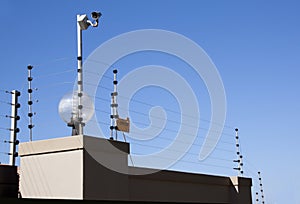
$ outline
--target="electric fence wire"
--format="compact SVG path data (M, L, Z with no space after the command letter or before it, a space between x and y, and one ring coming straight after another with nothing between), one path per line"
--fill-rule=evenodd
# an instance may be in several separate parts
M50 85L48 82L46 85L43 85L38 87L43 87L45 88L53 86L60 85L67 83L68 84L72 82L64 82L52 83L54 75L55 76L62 76L65 78L66 75L64 74L70 74L68 73L74 72L74 77L76 72L74 68L70 68L73 66L68 65L65 67L70 67L61 71L53 72L40 75L40 72L39 75L35 77L36 84L40 84L38 80L43 80L42 83L45 83L45 79L49 79L51 81ZM50 65L55 62L60 62L74 59L71 57L59 57L61 58L56 58L43 63L38 64L34 64L31 66L35 67L35 70L55 70L62 66L57 66ZM23 92L27 86L28 82L24 82L22 87L21 92ZM36 90L37 90L37 88L33 88ZM49 69L46 68L49 67Z
M35 77L35 84L38 84L38 88L31 88L36 91L34 94L34 98L41 98L42 101L43 99L43 94L41 93L46 93L48 94L48 96L51 91L56 93L58 91L54 88L59 86L60 90L62 86L75 84L74 83L74 81L62 81L66 79L66 74L73 72L75 77L75 73L74 69L69 68L64 70L56 72L53 72ZM25 114L25 111L21 109L21 114L23 119L25 119L27 123L29 122L29 118L27 116L27 111ZM48 109L46 108L40 108L38 113L44 114L42 113L47 113ZM27 83L24 82L23 86L22 87L21 92L25 92L25 90L27 87ZM59 58L51 61L49 62L55 62L67 59L69 58ZM42 64L36 65L35 69L42 67L44 68L44 66L48 63L44 63ZM40 100L36 99L32 101L36 102L36 109L38 109L39 105L38 106ZM53 81L53 77L58 77L58 82L54 80ZM33 113L34 115L37 113ZM48 81L46 80L49 79Z
M153 104L147 103L147 102L131 98L127 97L128 96L124 96L121 94L117 95L122 98L124 98L130 100L130 102L133 102L141 104L146 106L151 107L156 106ZM183 116L188 117L192 119L197 119L195 116L189 115L188 114L179 112L170 108L164 108L165 110L175 114L179 114ZM99 88L104 89L110 91L111 91L111 88L106 87L102 85L96 85L88 82L84 82L85 85L93 86L97 86ZM216 122L206 119L200 118L200 121L207 122L207 123L211 123L218 126L222 126L223 125ZM94 99L97 99L105 101L109 101L109 99L102 98L97 96L93 96L91 96L96 98ZM225 128L233 129L233 127L225 124L224 127ZM231 136L231 134L228 134L228 136Z
M104 74L100 74L96 72L92 71L85 70L84 73L95 75L101 76L102 78L106 78L112 80L114 79L110 76ZM106 90L111 90L111 89L98 84L94 84L87 82L83 82L86 84L92 86L98 86L99 88L108 89ZM213 121L209 120L202 119L202 121L204 121L212 123L215 125L220 125L221 127L221 124L219 124ZM90 60L90 61L103 64L111 66L107 63L95 60ZM229 128L231 129L235 128L233 126L225 125L224 126L225 128ZM120 95L118 96L123 97L129 99L131 99L125 96ZM186 115L187 117L191 117L195 118L194 116ZM142 103L144 103L144 101L139 101ZM171 109L171 110L168 111L175 111ZM137 99L136 102L139 102ZM166 110L168 110L167 108Z
M167 119L168 122L175 123L182 125L191 127L196 128L202 129L204 130L208 130L208 129L200 127L192 126L194 125L187 124L173 120ZM137 111L127 109L120 107L119 109L127 110L131 112L135 112L134 113L146 116L148 116L148 114ZM105 101L109 102L108 101L108 99L103 98L95 96L95 99ZM232 134L227 133L223 132L220 134L225 135L231 137L232 137ZM157 116L153 115L155 116L151 116L159 119L166 119L159 116ZM146 103L144 103L145 105L153 107L154 105ZM211 130L214 131L216 133L220 133L219 131ZM228 142L228 144L235 144L232 142ZM181 114L180 112L176 112L177 114ZM133 99L132 99L132 101L137 101ZM142 122L138 122L136 123L140 123ZM101 111L104 112L106 111ZM207 121L209 120L204 120ZM98 109L97 111L99 111ZM191 117L193 117L192 115Z
M215 156L211 156L210 155L209 160L214 162L210 163L206 162L199 162L198 158L199 154L188 151L183 154L186 156L190 156L190 159L184 158L183 158L179 161L184 163L191 164L198 164L198 165L214 167L223 168L230 170L232 169L232 164L233 154L232 155L228 155L228 157L224 158L224 155L227 155L222 153L222 157ZM141 143L136 141L129 138L129 143L133 145L134 146L138 146L141 148L148 148L153 149L158 151L166 147L160 145L158 145L162 143L149 144L144 142ZM109 123L94 121L100 124L107 125L105 126L109 127ZM164 157L159 157L159 159L169 160L173 158L171 158L163 156ZM201 145L199 144L192 144L192 146L197 148L198 150ZM183 153L181 151L177 150L170 150L170 153L174 152L181 153ZM222 152L223 149L216 147L215 149L216 151L221 150ZM232 153L235 151L228 150L224 150ZM140 154L138 153L133 151L132 154ZM172 142L172 139L169 139L169 142Z
M164 131L175 133L178 133L178 131L177 129L167 128L163 128L163 132ZM226 141L222 141L222 139L218 141L220 143L231 146L235 144L234 143L232 140L232 142ZM111 114L108 111L100 110L96 108L95 107L95 111L98 112L106 113L107 114ZM149 124L145 122L133 122L136 123L146 126ZM211 140L210 138L207 138L203 136L197 136L198 140L200 138L204 139ZM169 138L159 137L159 139L172 140L172 138ZM162 127L152 125L151 127L154 128L161 129ZM199 129L207 131L209 131L209 129L205 128L200 128L199 126ZM189 137L191 133L184 133L185 136ZM179 142L186 143L186 141L185 141L181 141ZM178 124L185 125L183 124L182 124L178 122ZM197 144L198 143L194 143L196 146ZM202 144L198 144L200 147L201 145ZM153 135L149 135L147 136L151 136ZM232 137L233 139L233 135L231 135ZM89 108L87 107L86 107L84 108ZM134 132L133 132L131 133L136 133ZM227 137L229 135L228 133ZM233 151L232 151L230 152L235 152ZM163 117L162 119L164 119ZM168 120L167 118L166 120ZM145 134L147 134L146 132Z
M73 71L73 69L69 69L58 72L50 73L50 74L38 77L36 78L47 78L52 76L56 76L63 75L69 73ZM146 106L153 107L154 105L140 100L134 99L130 99L131 102L139 103L144 105ZM106 87L101 85L97 85L87 82L85 82L86 85L95 86L108 91L111 91L111 88ZM183 124L177 121L169 119L166 119L166 120L171 123L189 126L194 127L189 124ZM148 114L141 112L133 110L129 110L132 112L140 115L147 116L148 116ZM109 98L107 99L96 96L95 97L96 100L104 100L102 101L110 102ZM168 108L167 111L178 114L185 114ZM178 132L178 130L167 128L163 130L170 132ZM221 134L229 137L233 137L233 134L222 132ZM230 145L235 143L234 142L224 141L218 141L221 143L226 144L226 143ZM213 121L205 119L199 119L208 123L214 123ZM114 79L110 76L103 75L102 77L111 80ZM69 84L73 82L60 82L62 83L57 83L57 85L64 84ZM168 140L172 140L170 138L160 137L160 139L168 141ZM166 118L163 118L159 116L152 115L152 117L154 117L158 119L164 119ZM48 87L55 86L55 84L48 84L48 85L44 87ZM137 122L135 123L140 123L142 125L149 125L146 123L141 122ZM200 129L208 131L208 129L207 128L199 127ZM232 128L232 126L226 125L223 127L228 128ZM193 143L194 147L195 145L199 147L202 145ZM104 112L106 112L102 110L97 109L94 111L99 111ZM193 118L195 116L186 115L185 116ZM216 149L227 151L226 149L221 149L217 147ZM119 97L123 97L129 99L128 97L120 95ZM95 72L90 72L90 74L98 74ZM228 152L233 152L235 151L228 150ZM142 145L138 143L137 143L136 145ZM160 127L153 127L156 128L162 128ZM119 108L125 110L125 108ZM105 113L109 114L109 111ZM204 138L204 136L201 137ZM183 142L185 141L180 141Z
M0 103L8 105L11 105L11 103L1 100L0 99Z
M0 93L1 92L8 94L13 94L11 93L13 92L9 91L3 89L0 89Z
M36 80L39 79L47 78L57 76L68 73L73 72L74 72L74 69L68 69L63 71L57 72L56 72L44 75L37 77L36 76Z
M252 178L253 184L253 199L255 198L256 203L260 202L259 201L263 202L263 198L262 200L260 195L259 197L259 192L261 193L260 181L258 176L258 172L260 172L258 168L251 162L246 158L244 161L245 165L245 169L247 173L247 177Z
M244 164L246 164L244 168L246 169L247 175L251 175L251 176L255 181L255 187L259 182L255 172L258 172L256 167L252 166L250 162L245 158ZM218 165L214 163L212 164L191 160L193 161L184 159L180 161L187 164L193 164L202 165L220 168L232 169L232 165L230 164L227 166ZM52 77L57 76L62 76L69 73L74 72L74 68L68 69L58 72L56 72L36 77L36 79L43 79ZM234 153L233 148L225 149L219 147L219 144L224 144L228 143L230 145L235 142L219 141L219 143L214 149L218 151L223 151L231 153ZM126 96L119 95L119 97L123 97L130 100L132 102L138 103L146 106L153 107L153 104L147 103L145 101L129 98ZM65 81L63 82L54 83L41 86L40 87L44 88L48 88L62 85L74 83L75 82ZM151 148L159 149L164 148L149 144L141 143L131 140L130 143L137 145L146 147ZM102 90L106 90L111 92L111 88L106 87L102 85L98 85L87 82L84 82L85 85L92 86L96 86ZM221 161L232 162L232 158L228 158L216 157L210 156L209 158L213 160L217 160ZM221 133L222 137L226 136L230 138L234 138L234 134L227 133L223 131ZM93 96L97 100L101 100L106 102L110 102L109 96L108 99L97 96ZM172 123L189 126L189 124L183 124L177 121L169 119L166 119L169 122ZM146 113L133 110L129 111L144 116L150 116ZM72 58L58 58L51 61L51 62L55 62L62 61L68 59L74 59ZM159 136L157 139L169 141L171 142L174 138L168 138ZM221 125L213 121L201 118L200 120L217 125ZM167 108L166 110L173 113L178 114L184 114L172 109ZM98 72L85 71L86 74L100 75ZM197 148L203 145L200 143L193 143L192 146ZM195 157L199 155L195 153L188 152L185 154ZM113 80L113 77L105 75L100 76L106 79ZM101 125L105 125L109 127L109 123L94 121ZM111 67L110 65L104 62L100 62L95 60L88 60L93 62L105 64ZM110 114L108 111L100 110L96 108L95 111ZM225 124L223 128L233 129L233 126ZM170 132L177 132L173 129L163 129ZM46 63L34 65L37 67L44 66ZM4 101L0 100L0 103L5 104L12 105ZM9 93L9 92L0 88L0 92ZM159 116L153 116L154 118L161 119L165 119ZM9 128L0 127L1 130L9 130ZM200 127L200 129L208 131L210 129ZM149 124L142 122L138 122L145 126ZM185 116L193 118L195 116L187 115L185 114ZM2 117L7 117L7 115L0 115ZM10 153L4 152L0 152L4 154L8 154ZM164 159L171 159L169 158L161 158ZM205 138L203 135L201 138ZM184 140L179 142L185 142ZM156 128L161 128L160 126ZM122 109L126 109L119 107ZM251 166L250 168L248 164Z
M54 70L54 66L53 65L54 63L58 63L62 64L63 61L68 62L68 64L72 63L70 64L72 64L74 57L58 57L60 58L55 58L42 63L32 64L35 68L39 68L42 67L42 68L46 67L50 67L52 68L48 70ZM70 65L66 65L69 66L70 66Z
M214 157L210 156L209 158L212 160L217 160L212 164L207 164L207 166L212 166L214 165L217 167L223 168L232 169L232 165L231 162L233 161L233 157L227 158ZM134 141L130 141L131 144L145 147L149 148L158 149L158 150L164 148L156 145L145 144ZM220 150L229 152L233 153L235 152L231 149L233 148L228 149L224 149L219 147L219 145L218 144L215 148L216 151ZM185 160L181 160L181 162L186 163L192 164L197 164L200 162L196 160L194 160L192 161L183 159ZM225 161L229 162L228 163L227 165L215 165L217 163L218 160ZM156 139L168 140L166 141L171 141L175 138L169 138L161 137L161 136ZM200 143L193 143L192 147L193 146L196 146L200 148L203 145ZM165 131L173 132L177 133L177 131L173 129L168 129L164 128ZM197 156L198 154L187 152L186 155ZM98 112L98 111L103 112L107 114L109 114L109 112L101 110L100 110L96 108L95 111ZM231 138L234 138L234 134L230 134L232 135L226 133L227 136L231 136ZM149 124L142 122L138 122L143 125L147 125ZM106 99L97 97L100 100L104 100L108 102ZM234 142L225 142L225 143L232 144L233 146ZM140 113L147 116L149 116L148 115L144 113ZM207 128L203 128L203 129L208 130ZM160 127L154 127L157 128L162 128ZM169 159L167 158L161 158L164 159ZM104 125L109 125L108 123ZM134 132L130 132L133 134L134 134ZM222 141L220 142L219 140L219 143L222 143ZM202 165L205 165L205 163L203 164L202 162ZM179 141L182 142L186 142L184 141ZM137 113L139 113L138 110Z
M220 151L233 153L235 152L231 147L223 148L215 147L215 149ZM158 137L154 139L160 140L164 140L170 142L171 142L176 138L172 138L162 137L161 135ZM135 140L131 140L131 143L138 145L145 145ZM110 123L101 122L94 120L90 120L93 122L97 122L98 124L107 125ZM202 144L200 143L193 142L193 144L191 145L198 147L202 147ZM191 144L183 140L178 140L177 138L177 141L182 143L189 144ZM148 145L148 147L159 148L164 148L162 147ZM137 132L131 131L132 135L133 134L139 133ZM146 133L145 133L147 137L148 136L154 136ZM186 135L187 137L190 136L185 134L182 136ZM211 146L207 145L209 146L207 147L213 147ZM199 138L199 136L196 137ZM231 159L230 161L232 161Z
M47 78L52 76L56 76L68 73L74 71L73 69L69 69L59 72L50 73L50 74L38 77L36 78ZM119 97L126 98L124 99L128 99L132 102L133 102L145 105L151 107L155 106L154 105L146 102L135 99L130 98L119 94ZM181 114L192 119L194 119L197 117L182 113L169 108L165 108L166 111L177 114ZM112 89L101 85L96 85L88 82L84 82L85 85L94 86L98 86L96 87L110 91ZM65 82L61 82L44 86L44 88L48 88L52 86L67 84L71 84L73 82L67 81L63 81ZM214 124L215 125L222 125L207 119L200 118L201 121ZM95 96L96 99L107 101L108 101L109 103L110 99L106 99L99 97ZM109 79L114 79L110 76L102 75L104 76L102 77ZM232 126L226 125L225 123L224 128L228 128L232 129ZM223 135L226 135L231 137L233 135L226 133L222 132ZM98 73L86 71L88 73L96 74ZM137 112L131 110L131 112ZM171 122L173 121L169 120L167 121ZM143 113L138 113L141 114ZM189 124L184 124L187 125Z
M215 148L214 146L215 152L227 152L225 153L227 154L221 153L221 156L216 157L212 156L209 157L209 160L226 161L227 164L226 165L227 168L232 169L232 163L234 150L233 152L231 149L221 148L218 146L216 146ZM130 140L129 138L130 144L131 144L135 146L139 146L141 149L142 147L144 152L146 149L144 147L156 150L160 150L164 148L164 147L157 145L160 144L161 144L161 142L154 145L143 142L138 142L134 140ZM187 154L196 157L192 160L196 161L197 164L198 162L198 158L199 154L193 153L188 152ZM202 144L198 143L200 144L193 143L191 148L195 148L199 150L201 148ZM175 139L171 138L162 138L161 136L156 139L160 140L162 139L164 140L168 140L166 141L171 142ZM108 124L109 123L98 122L107 126ZM181 141L181 143L185 143L187 141ZM138 153L133 151L134 155L135 154ZM131 132L132 134L136 134L132 131ZM226 158L223 157L226 156Z
M61 75L72 72L75 70L73 69L68 69L58 72L54 72L49 74L37 77L36 78L36 79L41 78L48 78L52 76L56 76ZM48 61L50 62L34 65L38 67L42 66L46 66L48 64L55 62L72 59L73 58L67 57L63 57L61 58L57 58L50 61ZM123 97L129 99L133 102L134 102L153 107L153 104L147 103L146 102L135 99L131 99L125 96L119 95L119 97ZM177 114L181 114L187 117L194 118L196 117L189 115L182 113L168 108L164 108L168 111ZM111 88L105 87L100 85L96 85L88 82L85 82L86 85L95 86L106 90L111 91ZM215 125L222 125L213 121L201 118L200 119L201 121L205 121L205 122L214 124ZM88 60L96 63L100 63L108 66L111 67L109 64L101 61L93 60ZM85 70L85 73L90 74L96 75L100 75L99 73ZM105 78L112 80L113 78L104 74L102 77ZM65 84L69 84L73 82L66 82L68 81L64 82L57 83L57 85ZM228 128L232 129L232 126L226 125L225 123L224 128ZM231 137L231 134L226 133L222 132L222 135L226 135ZM56 86L52 84L53 85L47 85L46 87L50 87L52 86ZM94 98L100 99L100 97L96 97ZM174 122L169 120L168 120L170 122ZM104 100L106 101L106 99L102 99ZM4 91L6 90L1 90ZM138 113L141 114L143 113ZM188 124L183 124L186 125Z
M178 133L178 130L176 129L168 128L164 128L162 129L162 127L152 125L151 127L154 128L161 129L164 131L175 133ZM218 142L220 143L231 147L234 143L227 140L225 141L224 142L222 137ZM199 136L198 134L197 138L200 139L207 139L209 142L209 140L214 141L214 139L207 138L204 136ZM133 122L136 123L146 126L149 124L145 122ZM209 129L205 128L199 128L200 130L205 131L209 131ZM184 133L182 134L188 137L191 135L188 133ZM180 142L184 143L187 141L182 141ZM101 112L108 113L106 112L101 110ZM164 137L160 139L165 139ZM98 112L98 110L95 111ZM165 138L167 139L168 141L168 138ZM152 135L147 135L150 136ZM182 125L184 125L183 123ZM134 133L133 131L132 133ZM145 134L147 134L146 132Z
M36 78L49 78L47 77L62 75L70 72L74 70L72 70L70 69L59 72L57 72L42 76ZM133 99L131 99L131 101L145 105L152 107L153 105L154 104L146 103L144 102L139 100ZM177 121L173 120L167 119L167 121L172 123L189 126L189 124L183 124ZM167 128L166 128L163 130L176 133L178 130ZM95 96L97 97L94 97L98 100L103 100L109 102L109 99L107 99ZM141 112L135 111L133 111L137 114L147 116L147 114ZM103 87L105 86L100 86L100 88L110 91L111 91L111 88ZM173 109L167 109L171 112L173 112L177 114L181 114L180 112L172 110ZM222 132L222 135L232 136L232 134L230 134ZM112 77L103 75L103 77L108 79L112 79ZM160 139L167 141L171 139L161 137ZM221 143L224 143L233 144L233 142L225 142L221 141ZM158 116L152 116L160 119L166 119ZM207 122L211 122L210 120L200 119ZM149 125L146 123L138 122L143 125ZM70 82L62 82L61 84L72 83ZM207 130L209 130L208 129L200 127L200 129ZM124 97L128 98L129 97L123 96L122 95L119 97ZM193 145L198 145L200 148L200 144L195 144ZM92 85L94 84L92 84L87 82L87 84ZM52 84L48 85L46 86L48 87L52 86L50 85ZM156 128L162 128L160 127L153 127ZM96 109L96 111L100 111L98 110ZM222 149L225 150L226 152L226 149ZM189 116L192 117L194 116ZM231 126L226 126L229 127Z

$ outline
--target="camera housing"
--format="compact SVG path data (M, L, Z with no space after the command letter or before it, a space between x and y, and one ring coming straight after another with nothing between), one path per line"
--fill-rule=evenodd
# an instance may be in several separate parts
M95 11L91 13L91 17L95 20L98 20L101 16L102 14L99 12Z

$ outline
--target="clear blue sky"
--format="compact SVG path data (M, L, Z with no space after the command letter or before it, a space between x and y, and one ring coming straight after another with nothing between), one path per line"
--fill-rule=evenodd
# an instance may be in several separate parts
M227 100L227 117L223 135L218 148L227 150L223 154L215 152L213 156L221 160L212 160L205 163L225 167L223 168L202 165L196 160L175 165L173 169L225 175L233 175L237 173L231 170L232 162L221 162L233 159L235 147L228 145L226 141L234 142L234 127L240 128L242 152L245 158L245 175L253 178L253 190L258 191L256 171L262 171L266 199L266 203L300 203L299 191L300 187L298 156L300 154L299 145L300 97L299 92L300 82L299 78L300 74L300 17L298 1L216 1L136 1L90 1L82 0L68 1L64 0L46 1L29 0L25 1L4 0L0 1L1 30L1 77L0 90L22 90L22 103L20 127L22 131L19 135L21 141L28 141L26 94L27 64L33 64L34 86L39 89L33 96L40 101L34 107L37 114L34 118L34 139L44 139L69 135L69 130L60 119L57 110L58 101L66 92L71 90L76 76L76 13L89 13L95 9L103 13L99 28L84 31L84 59L103 42L122 33L140 29L164 29L184 35L194 41L205 50L217 67L224 84ZM155 63L146 57L137 55L116 63L120 68L120 78L135 67ZM144 89L145 93L137 93L136 100L146 100L152 105L161 97L158 93L156 98L151 95L160 91L154 88L151 90ZM108 100L108 106L99 107L101 116L106 117L105 112L109 112L109 90L99 88L99 97ZM160 64L172 66L173 61L166 57L164 62L163 56L154 56ZM1 102L0 115L10 114L10 107ZM134 119L145 125L149 122L146 117L131 114ZM210 118L205 108L208 103L206 99L200 109L204 114L203 121ZM9 121L2 116L1 128L9 128ZM1 91L0 100L9 102L10 96ZM194 145L188 156L199 152L200 146ZM8 140L8 132L1 129L1 140ZM153 151L152 146L158 143L146 144L144 151ZM107 82L102 82L102 87L111 88L111 83L109 78ZM8 150L7 144L0 143L1 152ZM132 144L132 148L139 154L143 149ZM7 162L7 156L2 154L0 158L3 163ZM166 100L161 100L158 104L164 107ZM111 72L107 72L107 78L111 77ZM174 104L173 108L178 112L178 107ZM190 81L197 80L191 76ZM206 133L200 130L199 135ZM199 89L203 90L203 82ZM169 97L166 91L164 96ZM204 123L205 128L209 125Z

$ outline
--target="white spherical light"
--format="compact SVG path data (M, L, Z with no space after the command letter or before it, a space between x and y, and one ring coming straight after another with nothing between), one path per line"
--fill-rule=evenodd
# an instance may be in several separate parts
M77 121L79 117L80 117L78 112L79 108L78 109L79 102L78 98L78 93L79 92L76 91L68 93L67 94L63 96L59 103L58 111L61 118L63 120L67 123L71 122L72 119L76 121ZM81 115L83 124L89 121L93 115L94 113L94 106L93 102L89 96L86 93L82 92L81 100L82 110Z

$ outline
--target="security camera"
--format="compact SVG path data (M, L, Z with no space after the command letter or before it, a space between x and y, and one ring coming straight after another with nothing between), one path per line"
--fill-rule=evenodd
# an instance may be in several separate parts
M77 15L77 19L78 25L79 25L81 30L86 30L89 26L96 27L98 26L98 22L100 17L101 17L102 14L99 12L92 12L91 15L92 19L93 17L94 22L93 22L88 19L86 14L81 15Z
M99 12L94 11L94 12L91 13L91 17L95 20L98 20L101 16L102 14Z

